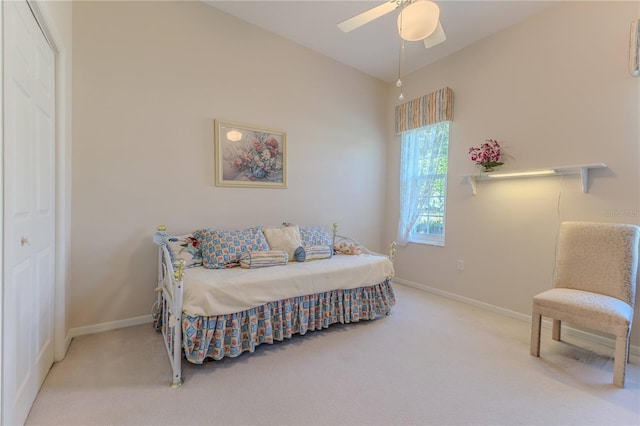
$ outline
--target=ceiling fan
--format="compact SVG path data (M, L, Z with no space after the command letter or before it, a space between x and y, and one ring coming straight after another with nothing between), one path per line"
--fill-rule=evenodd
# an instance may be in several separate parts
M401 8L397 21L399 33L402 39L409 41L414 41L423 40L426 48L432 47L446 40L446 37L439 19L439 8L434 2L427 0L388 0L388 1L350 18L343 21L338 24L338 28L344 32L349 32L362 26L399 8Z

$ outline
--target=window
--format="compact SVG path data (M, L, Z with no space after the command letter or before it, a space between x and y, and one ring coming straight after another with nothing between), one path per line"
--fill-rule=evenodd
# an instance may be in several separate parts
M398 243L402 245L411 242L444 246L445 232L445 215L448 160L449 122L445 121L435 124L403 132L401 138L400 204L400 217L398 235Z

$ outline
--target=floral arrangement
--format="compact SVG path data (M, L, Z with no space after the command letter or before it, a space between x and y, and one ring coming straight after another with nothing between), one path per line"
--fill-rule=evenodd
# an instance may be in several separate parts
M238 173L248 176L249 180L266 180L277 179L277 176L281 176L282 170L282 157L279 156L280 152L279 144L276 138L263 133L256 132L254 137L243 145L242 148L233 153L231 158L229 159L232 166Z
M503 152L498 141L492 139L488 139L479 147L471 147L468 152L471 156L471 160L482 167L484 171L492 171L494 167L500 166L504 164L501 160L503 156Z

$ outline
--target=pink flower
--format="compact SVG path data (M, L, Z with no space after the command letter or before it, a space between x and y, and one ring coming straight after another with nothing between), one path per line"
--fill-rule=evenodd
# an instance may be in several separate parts
M278 141L273 137L269 137L265 142L266 147L270 150L273 155L274 151L276 154L278 151Z
M472 161L473 161L477 164L485 166L488 163L500 163L500 164L494 164L491 166L502 165L501 160L503 154L499 142L492 139L488 139L478 147L470 147L469 152Z
M253 139L252 141L252 145L255 150L260 153L264 150L264 147L262 143L257 139Z
M276 156L277 156L279 151L278 146L278 141L273 137L268 138L265 143L266 147L269 149L271 155L275 157Z

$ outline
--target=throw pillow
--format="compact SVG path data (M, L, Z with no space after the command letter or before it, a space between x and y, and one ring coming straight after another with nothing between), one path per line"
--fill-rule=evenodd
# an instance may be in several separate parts
M302 244L299 227L297 226L287 226L289 227L275 228L264 228L263 231L268 244L271 250L278 250L285 251L288 255L290 261L294 261L294 253L297 247L301 246Z
M205 229L194 232L194 236L198 241L202 251L203 265L210 269L218 269L234 267L238 265L242 254L251 251L262 251L270 249L260 227L238 230L225 230Z
M320 245L332 246L332 237L327 230L321 227L317 226L305 226L303 227L299 227L302 242L302 246L307 247Z
M294 253L295 260L299 262L303 262L315 260L331 258L333 254L333 251L331 247L327 245L316 245L307 247L301 246L296 249Z
M285 251L279 250L269 250L267 251L251 251L242 254L240 261L240 267L247 269L251 269L275 266L282 266L287 264L289 257Z
M165 236L164 241L169 252L172 264L180 260L185 260L185 268L191 268L201 266L203 262L201 249L197 240L192 233L180 236Z

